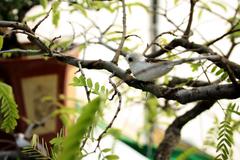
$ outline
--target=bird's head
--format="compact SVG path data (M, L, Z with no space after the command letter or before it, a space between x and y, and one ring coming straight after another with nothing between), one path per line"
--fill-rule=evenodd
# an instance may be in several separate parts
M141 61L141 59L140 55L133 53L131 54L126 55L126 57L125 57L127 61L129 64L134 63L140 61Z

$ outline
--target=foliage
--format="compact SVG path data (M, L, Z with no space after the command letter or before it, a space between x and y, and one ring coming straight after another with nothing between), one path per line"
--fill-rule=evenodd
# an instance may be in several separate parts
M12 88L8 85L2 82L0 82L0 118L1 116L0 125L0 129L2 129L6 131L7 132L12 132L16 126L17 124L17 120L19 117L18 111L17 109L17 105L15 102L12 91Z
M23 154L23 157L26 157L31 158L35 160L50 160L51 158L48 150L47 143L43 140L43 138L41 142L40 139L38 135L34 134L32 138L31 145L29 146L27 146L23 148L22 147L21 154Z
M4 36L0 36L0 50L1 50L3 46L3 40L4 42L3 37Z
M63 142L63 150L59 155L58 159L63 160L72 159L72 160L76 159L79 155L77 154L81 143L84 138L84 136L88 131L90 126L93 125L93 124L95 117L94 115L100 110L101 106L100 107L101 102L101 98L99 97L97 97L97 98L93 100L84 107L81 114L76 123L70 128L67 136Z
M68 1L54 0L38 0L34 1L24 0L2 0L0 3L0 19L18 21L33 21L38 22L39 18L50 14L52 23L55 27L59 27L63 11L72 14L79 12L83 21L76 22L77 26L70 21L73 32L73 35L59 41L55 39L49 40L43 35L33 34L37 40L45 39L42 41L55 55L72 47L73 43L78 42L78 48L82 55L82 61L85 57L86 49L91 45L97 45L101 44L114 52L120 42L124 37L125 43L121 50L128 53L133 53L139 49L142 54L142 47L145 46L150 50L151 46L141 38L135 28L131 31L127 28L127 36L122 37L122 25L119 17L122 17L123 4L117 0L108 1L86 0L72 0ZM68 134L65 136L62 132L50 142L53 146L51 152L52 159L82 159L90 153L84 149L84 144L88 141L99 143L93 134L99 119L103 117L101 106L102 101L101 97L109 97L109 92L106 86L94 81L83 74L73 78L72 86L84 88L87 94L95 94L88 97L89 103L81 109L75 108L65 108L60 106L52 115L60 117ZM143 129L150 138L153 128L161 121L166 118L161 115L174 116L179 115L181 109L185 110L184 105L180 105L177 101L169 102L169 100L177 100L178 95L171 96L175 91L183 89L183 90L190 91L195 89L189 82L197 80L214 85L219 85L221 82L230 84L229 76L232 75L227 70L230 66L207 60L205 61L191 62L190 66L193 74L199 74L199 76L193 77L187 77L186 80L178 83L173 86L168 86L173 78L169 75L163 77L166 83L161 91L163 95L168 95L165 102L151 95L146 97L146 95L140 97L138 103L145 105L145 125ZM167 5L162 5L157 12L161 18L165 18L162 22L166 22L176 29L171 31L170 38L163 36L159 36L159 41L152 44L166 50L165 57L159 57L168 60L174 60L184 58L189 55L181 53L190 53L190 58L196 53L199 55L209 51L210 54L221 53L218 44L211 44L199 33L201 40L205 42L201 45L193 41L195 38L188 40L192 35L197 37L198 29L191 26L191 21L197 23L195 19L187 22L188 16L185 15L181 23L177 21L182 19L180 14L178 20L172 19L172 11L179 6L182 1L178 0L172 0L174 6L170 10ZM234 144L233 136L240 123L239 121L234 121L231 116L234 113L240 116L239 107L236 103L231 103L226 111L224 122L223 120L217 128L218 120L216 117L213 127L209 131L209 135L204 143L217 148L217 155L216 159L223 160L231 158L232 147ZM214 10L225 13L230 9L235 9L227 5L219 0L192 0L189 2L198 2L194 13L198 12L199 21L202 19L205 12L211 13L215 16L222 19L232 27L228 30L234 29L239 30L240 26L238 17L240 10L236 8L235 15L226 18ZM11 88L5 84L0 83L0 100L1 108L0 116L4 118L0 123L0 128L10 133L16 125L16 120L18 117L17 107L13 98ZM107 26L101 27L91 16L94 11L97 15L99 11L117 16ZM147 14L152 15L154 10L142 2L135 1L131 2L127 1L125 5L127 12L127 22L129 23L128 15L133 13L133 7L138 7L146 11ZM98 145L99 153L99 159L110 160L118 159L119 157L113 153L112 148L107 148L101 149ZM239 43L239 31L234 33L225 35L220 39L231 41L236 47ZM44 157L36 146L32 146L23 150L24 153L28 153L36 158ZM171 39L181 39L179 35L183 33L187 33L185 26L191 27L189 37L185 35L181 38L187 43L181 45L172 43ZM27 11L34 6L41 4L43 11L28 17L24 17ZM118 138L120 134L119 130L111 128L104 132L104 136L111 134ZM191 148L181 155L178 159L185 159L197 150ZM144 88L145 85L154 86L153 83L138 83L136 88ZM5 47L2 39L8 36L0 36L0 50ZM137 96L128 97L128 89L125 93L126 99L135 100ZM196 93L198 92L198 88L207 85L199 83L196 87ZM211 74L217 80L212 83L212 79L207 76ZM131 80L124 79L122 80L131 85ZM90 102L89 97L95 97L100 96ZM148 91L155 87L142 89ZM119 95L119 104L123 103ZM124 87L119 87L121 94ZM10 53L4 53L6 58ZM72 126L71 123L75 120L77 121ZM114 95L111 101L117 93L116 88ZM218 143L215 139L218 134ZM194 46L200 46L200 48L194 48ZM139 39L142 43L137 43ZM122 69L120 64L118 69ZM228 58L227 53L224 57ZM231 78L237 75L233 74ZM61 56L66 54L58 54ZM78 29L81 30L78 34ZM112 74L116 75L114 71ZM166 90L171 92L164 92ZM101 67L96 69L102 69Z
M82 75L78 77L74 77L73 79L73 83L71 83L71 85L76 86L85 86L89 88L91 93L97 94L99 95L103 95L107 96L108 95L108 91L104 85L100 86L99 82L97 82L93 84L92 80L91 78L87 78L87 79Z
M218 160L226 160L231 159L231 149L234 142L233 139L233 129L231 123L231 112L227 110L224 121L221 122L219 128L218 137L217 152L219 153L216 158Z

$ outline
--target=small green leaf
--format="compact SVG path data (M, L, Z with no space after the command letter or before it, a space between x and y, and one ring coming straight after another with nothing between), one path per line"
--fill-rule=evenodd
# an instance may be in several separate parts
M79 52L80 52L86 48L86 43L83 43L79 45Z
M40 3L44 9L46 9L48 2L48 0L40 0Z
M104 93L106 89L105 86L101 86L101 92Z
M47 13L46 12L42 12L31 16L26 16L24 19L24 21L34 21L38 18L45 16Z
M89 78L87 80L87 86L90 88L94 87L93 86L92 80Z
M203 13L203 9L200 9L198 13L198 19L200 19L202 17Z
M85 17L88 17L86 10L81 4L73 4L72 6L76 9L80 11Z
M114 128L110 128L107 132L109 134L110 134L116 138L120 138L121 136L121 131L118 129Z
M227 79L228 77L228 75L225 71L221 76L220 78L222 81Z
M3 46L3 42L4 40L3 36L0 35L0 50L1 50Z
M60 11L58 10L60 3L60 1L55 1L52 5L52 22L55 26L56 27L57 27L60 19Z
M106 148L101 151L105 153L112 151L112 149L110 148Z
M104 157L105 159L110 160L118 160L119 158L119 156L112 154L113 155L108 155Z
M99 91L100 86L98 82L95 83L94 92L98 93Z
M17 124L17 120L19 117L17 106L16 102L15 102L11 86L8 85L2 82L0 82L0 115L1 119L0 124L0 129L3 129L6 133L13 131Z
M218 66L214 66L211 71L211 73L214 73L216 71L217 67Z
M226 6L223 2L219 2L219 0L215 0L211 2L213 4L219 7L225 11L227 11L227 7Z
M73 83L69 84L71 85L76 86L86 86L86 82L84 76L81 75L79 78L75 77L73 79Z
M191 66L193 72L197 71L198 69L201 65L202 64L198 62L196 63L192 63Z
M174 5L177 5L179 2L179 0L174 0Z
M52 16L53 14L52 19L52 23L53 23L55 27L57 27L60 19L60 12L58 11L54 12L53 12Z
M219 69L216 73L216 75L219 75L225 71L223 69Z

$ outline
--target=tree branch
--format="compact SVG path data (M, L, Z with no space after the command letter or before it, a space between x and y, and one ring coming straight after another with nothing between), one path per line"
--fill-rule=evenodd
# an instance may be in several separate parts
M175 39L173 40L167 45L162 49L158 51L148 55L145 55L149 58L154 58L163 54L174 49L179 46L180 46L190 51L192 51L196 52L200 54L204 54L208 53L212 55L217 55L217 53L213 51L213 50L208 47L204 45L198 44L193 42L189 42L188 40L181 38L179 39ZM240 65L237 64L226 59L223 60L215 62L213 61L218 67L222 68L227 72L230 74L229 72L228 65L232 71L236 77L236 78L240 79Z
M157 85L153 83L140 81L127 74L120 68L111 62L100 60L94 61L96 60L90 60L88 61L84 60L86 61L81 61L82 67L90 69L104 69L114 74L121 79L130 86L145 91L149 92L155 95L156 97L160 98L165 98L171 100L176 100L181 103L183 104L196 101L199 100L207 100L230 99L234 99L239 97L240 95L240 90L239 90L231 84L226 84L222 85L212 84L207 86L192 88L194 89L175 88L171 88L165 87L161 85ZM65 63L73 65L77 67L78 67L78 62L79 60L73 57L61 55L59 54L54 54L53 56L55 57L59 60Z
M122 3L123 13L122 23L123 27L122 37L118 48L116 52L114 58L113 56L112 62L116 64L118 63L119 57L121 53L121 51L123 47L125 41L126 35L126 26L127 28L126 23L126 9L125 0L121 0Z
M195 3L196 5L197 0L190 0L190 10L188 23L185 31L183 35L184 40L185 39L188 39L190 35L191 31L191 27L193 19L194 9Z
M172 151L180 141L181 131L182 127L191 120L198 116L200 114L204 111L209 109L215 102L216 101L201 101L192 109L181 116L177 117L173 122L167 129L165 133L165 136L163 140L158 147L155 158L157 160L169 160Z

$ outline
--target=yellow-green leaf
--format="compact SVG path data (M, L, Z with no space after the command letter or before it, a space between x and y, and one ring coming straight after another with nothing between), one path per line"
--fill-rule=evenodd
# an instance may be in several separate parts
M48 2L48 0L40 0L40 3L44 9L46 9Z
M3 42L4 40L3 36L0 35L0 50L1 50L3 46Z

